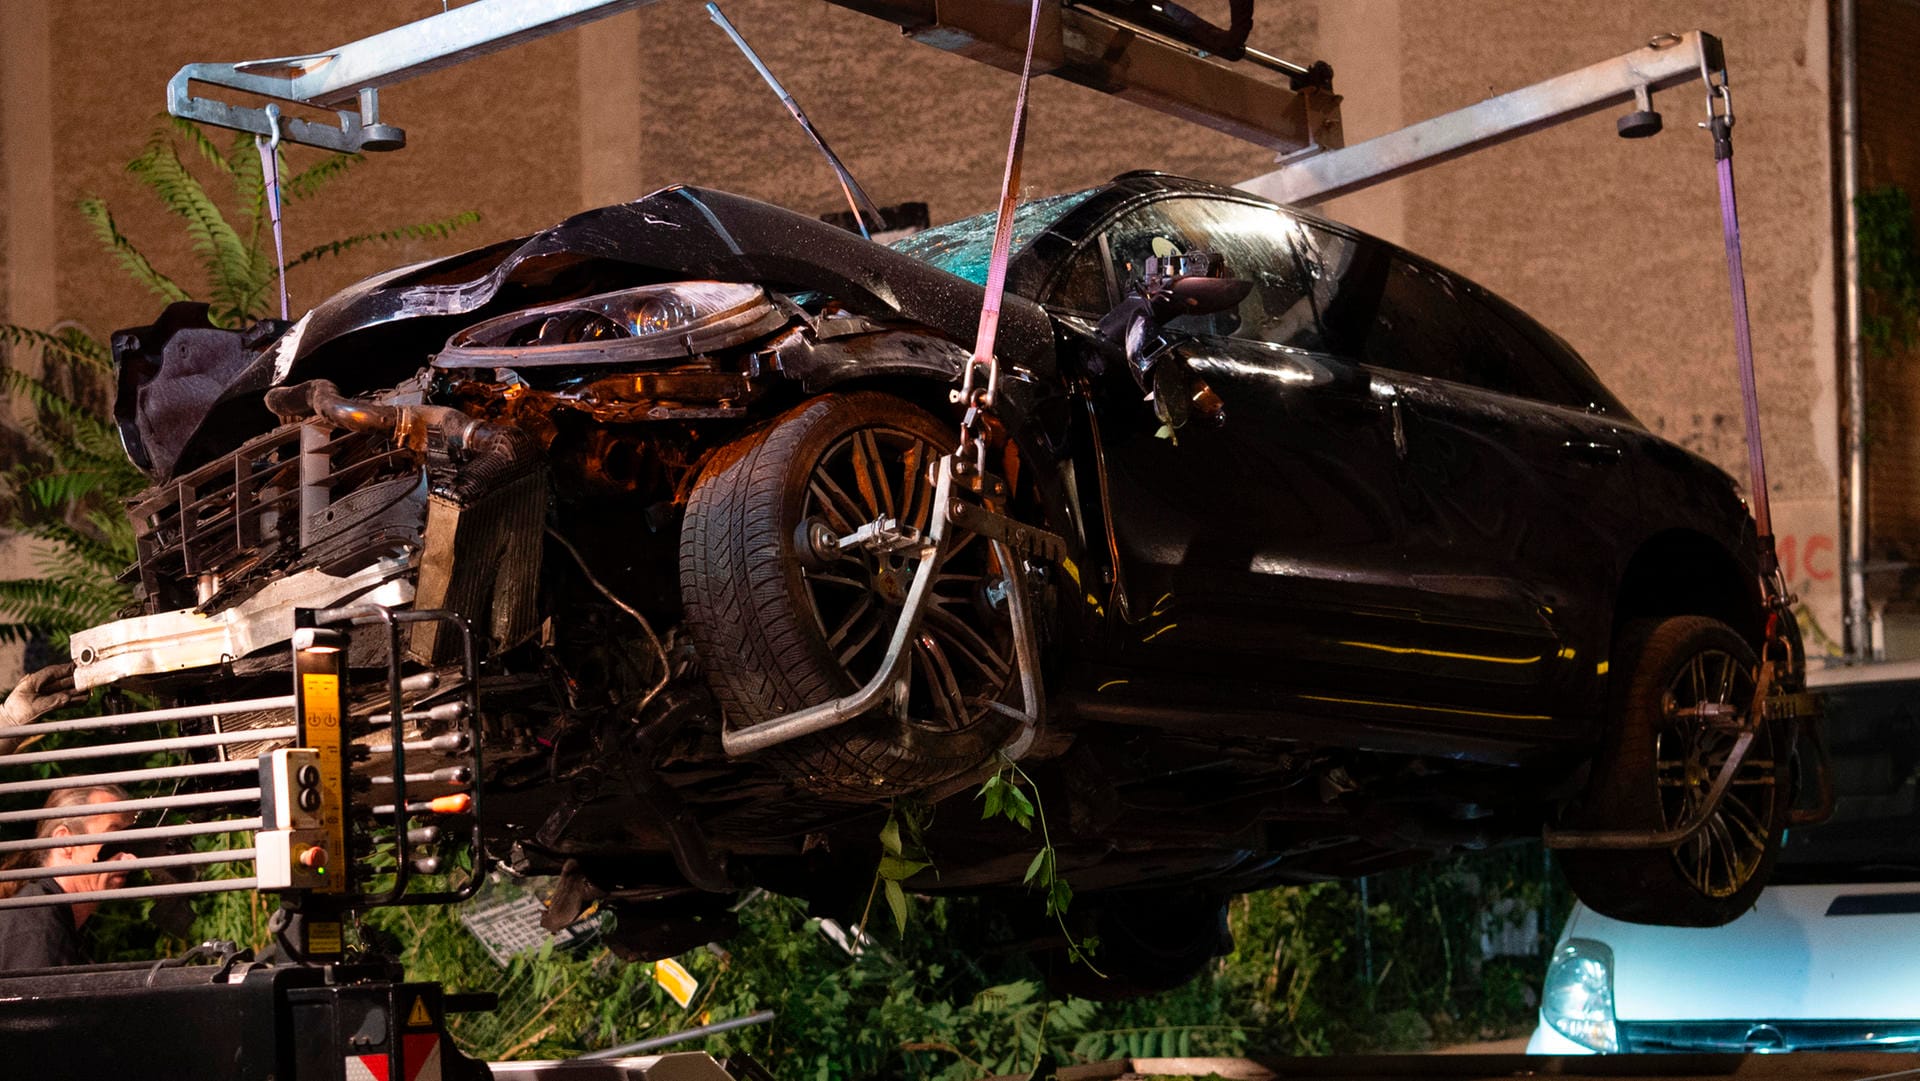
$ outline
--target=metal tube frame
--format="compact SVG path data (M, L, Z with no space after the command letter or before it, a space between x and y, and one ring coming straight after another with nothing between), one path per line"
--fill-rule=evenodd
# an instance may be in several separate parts
M262 797L259 787L245 788L87 804L80 812L89 815L129 812L136 813L148 810L173 810L233 803L254 803ZM75 807L38 807L0 813L0 824L75 817Z
M38 867L0 871L0 882L67 877L101 873L105 871L123 873L160 868L243 862L251 862L256 856L253 848L183 853L165 856L136 858L131 860L69 865L56 868Z
M284 695L265 698L187 706L53 722L37 722L17 734L28 735L122 727L213 717L229 714L294 708L294 695ZM7 761L18 762L21 756L9 755Z
M1725 70L1721 42L1713 35L1697 30L1656 39L1641 49L1456 110L1345 148L1303 155L1276 170L1240 183L1238 187L1281 203L1309 205L1359 190L1606 109L1639 102L1641 96L1691 82Z
M48 778L29 781L0 783L0 795L40 792L113 784L132 784L155 780L184 779L226 774L256 775L259 768L255 762L213 762L187 765Z
M315 54L235 63L202 63L183 66L168 83L168 110L173 116L340 152L398 149L406 144L404 130L379 122L378 89L642 6L654 0L481 0ZM323 109L357 102L357 111L338 110L338 127L280 115L277 106L245 107L193 96L191 86L196 82Z
M1868 660L1873 650L1871 620L1866 592L1865 569L1868 530L1865 359L1862 334L1863 303L1860 273L1857 200L1860 188L1860 106L1857 64L1858 33L1856 0L1834 0L1832 34L1836 52L1837 95L1836 168L1840 191L1839 210L1841 293L1841 342L1845 399L1843 433L1845 464L1843 475L1844 520L1841 535L1842 650L1849 662Z

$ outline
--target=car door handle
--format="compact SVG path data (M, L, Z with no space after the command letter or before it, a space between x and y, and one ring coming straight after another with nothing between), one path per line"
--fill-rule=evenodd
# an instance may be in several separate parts
M1563 449L1569 456L1581 461L1597 464L1609 464L1618 461L1623 455L1623 450L1618 444L1583 440L1563 442Z
M1407 456L1407 442L1400 398L1399 388L1393 384L1374 376L1369 381L1369 396L1376 402L1384 406L1389 414L1392 441L1398 458L1405 460Z

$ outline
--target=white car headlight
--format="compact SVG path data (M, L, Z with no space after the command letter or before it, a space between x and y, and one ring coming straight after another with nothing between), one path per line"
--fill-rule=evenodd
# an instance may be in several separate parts
M1585 939L1571 939L1555 952L1546 975L1542 996L1541 1016L1551 1027L1575 1042L1599 1052L1615 1052L1619 1050L1614 1010L1612 953L1605 944Z
M484 321L455 334L433 364L439 368L572 366L678 358L731 347L770 334L789 319L759 285L705 281L690 281L631 288L516 312Z

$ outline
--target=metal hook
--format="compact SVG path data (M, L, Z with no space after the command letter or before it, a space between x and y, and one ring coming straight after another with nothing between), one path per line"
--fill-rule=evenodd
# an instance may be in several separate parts
M268 103L264 110L271 132L267 145L269 149L276 151L281 141L281 127L280 120L281 112L277 104Z

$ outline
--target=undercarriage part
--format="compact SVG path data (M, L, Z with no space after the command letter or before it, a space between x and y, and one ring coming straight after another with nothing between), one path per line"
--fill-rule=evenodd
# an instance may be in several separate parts
M317 379L302 384L272 389L265 394L266 407L287 421L313 415L352 431L392 434L395 444L420 453L437 448L457 459L514 461L532 454L521 435L512 428L486 422L448 406L380 404L349 398L341 394L331 380Z
M615 916L615 927L604 935L607 945L618 958L629 961L655 961L676 956L709 943L721 941L732 936L739 929L739 919L719 898L709 902L703 899L702 903L690 904L673 900L648 903L608 902Z
M691 885L711 893L726 893L732 890L724 859L713 852L698 822L671 786L660 781L653 764L663 745L690 721L706 715L711 706L690 694L678 698L653 700L653 716L644 718L627 741L628 761L624 774L636 800L650 812L666 837L678 871Z

